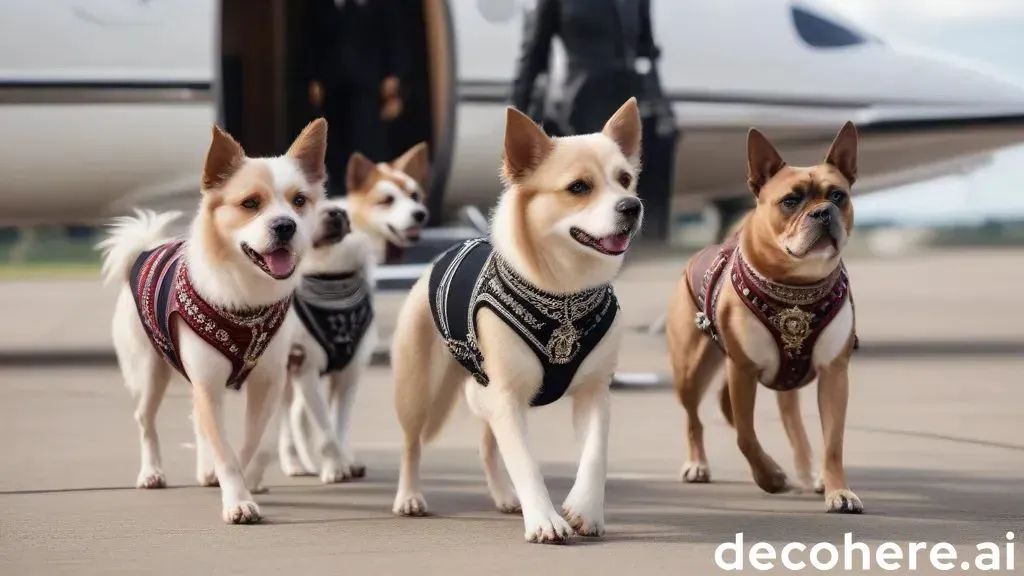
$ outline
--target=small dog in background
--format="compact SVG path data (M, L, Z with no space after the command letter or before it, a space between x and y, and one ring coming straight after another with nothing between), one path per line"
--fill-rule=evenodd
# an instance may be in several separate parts
M769 494L790 489L786 474L762 448L754 429L754 407L758 381L776 392L785 431L794 449L798 477L805 487L824 493L828 512L862 513L862 501L849 489L843 463L843 442L849 386L848 365L856 343L853 301L842 255L855 219L850 193L857 176L858 136L853 123L848 123L838 132L821 165L805 168L788 166L766 137L754 129L748 136L748 184L758 203L738 227L738 232L723 245L707 247L691 259L670 301L666 328L675 387L687 414L689 450L681 475L685 482L709 482L710 476L698 410L701 398L724 362L727 385L722 391L721 406L728 421L735 427L740 450L749 462L756 483ZM825 449L823 475L819 482L813 479L810 444L800 416L798 390L816 378Z
M315 207L324 195L327 123L321 118L307 125L283 157L249 158L233 138L215 126L203 171L200 207L186 238L172 238L166 230L181 214L144 212L115 220L110 237L97 245L104 253L103 271L106 281L123 283L113 317L113 342L126 385L136 401L135 417L140 427L141 468L137 481L138 488L162 488L166 485L155 421L174 368L191 383L197 454L197 479L201 485L220 485L223 521L234 524L260 521L261 513L251 494L261 489L256 481L244 475L261 442L285 380L285 368L291 336L285 321L299 277L294 272L311 245ZM240 389L245 381L247 390L245 438L238 456L228 443L222 412L226 388Z
M419 143L390 163L374 163L358 151L350 158L347 169L347 195L343 200L331 201L320 223L326 235L331 232L332 213L337 212L345 222L346 233L335 242L326 242L314 249L294 303L300 324L292 361L291 380L296 390L289 387L285 395L289 416L281 422L279 453L283 472L292 477L318 474L324 483L342 482L365 475L366 467L355 459L348 433L350 417L358 382L368 365L379 340L373 313L373 275L376 265L383 262L391 246L411 247L419 240L421 227L428 217L425 201L429 169L427 144ZM321 437L321 466L317 466L310 445L317 432ZM327 400L324 399L321 375L326 379Z
M370 237L363 232L352 231L345 200L327 200L321 204L313 248L303 265L302 280L292 302L296 323L289 366L289 384L283 401L291 417L281 421L279 454L284 472L291 476L307 475L313 464L308 444L311 433L303 419L308 413L322 438L320 476L323 483L336 483L365 475L365 466L355 461L348 435L349 423L357 385L378 343L373 304L373 273L375 264ZM324 380L327 394L324 399Z
M598 536L604 533L604 506L611 381L617 362L623 327L611 283L621 268L623 256L642 223L643 206L635 194L641 154L641 121L635 98L628 101L609 119L601 133L551 139L524 114L510 107L507 112L502 171L506 187L493 214L491 237L462 242L441 255L413 287L400 313L392 348L396 409L406 438L393 512L411 517L427 513L418 473L422 446L439 432L462 389L473 413L485 423L481 452L488 487L499 511L522 511L527 542L563 542L574 534ZM552 403L567 394L573 398L575 424L584 441L576 482L562 506L565 518L554 509L538 466L527 449L525 422L528 408ZM508 472L502 470L497 458L499 450Z

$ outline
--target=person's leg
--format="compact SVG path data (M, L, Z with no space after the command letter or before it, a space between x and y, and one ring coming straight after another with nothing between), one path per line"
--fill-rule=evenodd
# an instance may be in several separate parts
M351 108L347 91L340 87L328 93L325 98L323 113L328 123L328 143L325 162L328 173L328 194L333 197L345 196L346 190L346 173L348 160L353 151L350 138Z

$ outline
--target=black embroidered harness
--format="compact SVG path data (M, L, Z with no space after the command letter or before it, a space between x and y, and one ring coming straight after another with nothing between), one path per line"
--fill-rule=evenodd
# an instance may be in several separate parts
M609 330L620 307L610 284L570 294L554 294L539 290L523 279L494 250L487 238L466 241L449 249L435 260L429 279L430 308L436 325L454 358L482 385L487 386L489 380L483 369L484 359L479 347L476 324L478 310L488 307L532 349L543 367L543 381L540 389L531 401L531 406L544 406L557 400L565 393L581 364Z
M300 320L324 351L327 357L327 364L321 374L338 372L347 367L354 357L374 318L370 287L364 275L359 271L338 274L305 275L294 296L293 307Z

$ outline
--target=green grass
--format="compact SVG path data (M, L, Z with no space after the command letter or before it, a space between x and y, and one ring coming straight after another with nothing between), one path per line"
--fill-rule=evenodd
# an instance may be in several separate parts
M0 281L11 280L50 278L63 279L98 278L100 270L99 262L50 262L6 263L0 262Z

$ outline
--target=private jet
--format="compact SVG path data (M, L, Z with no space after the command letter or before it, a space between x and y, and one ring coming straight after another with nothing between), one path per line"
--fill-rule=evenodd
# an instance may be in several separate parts
M189 208L194 205L200 165L215 121L237 136L251 155L278 154L313 114L295 70L303 52L304 2L277 0L5 0L0 11L0 226L87 226L134 207ZM882 39L818 3L777 0L653 1L655 36L663 55L657 64L680 131L674 198L675 210L699 210L744 197L744 137L749 126L764 128L793 161L813 161L844 120L854 120L862 130L860 193L973 168L996 149L1024 141L1024 88L994 73L951 57L902 46ZM408 105L392 132L396 150L424 139L430 142L434 162L430 198L434 226L449 221L466 204L486 208L495 201L504 113L528 0L409 0L396 3L415 67L404 81ZM565 57L556 47L550 75L556 80Z

